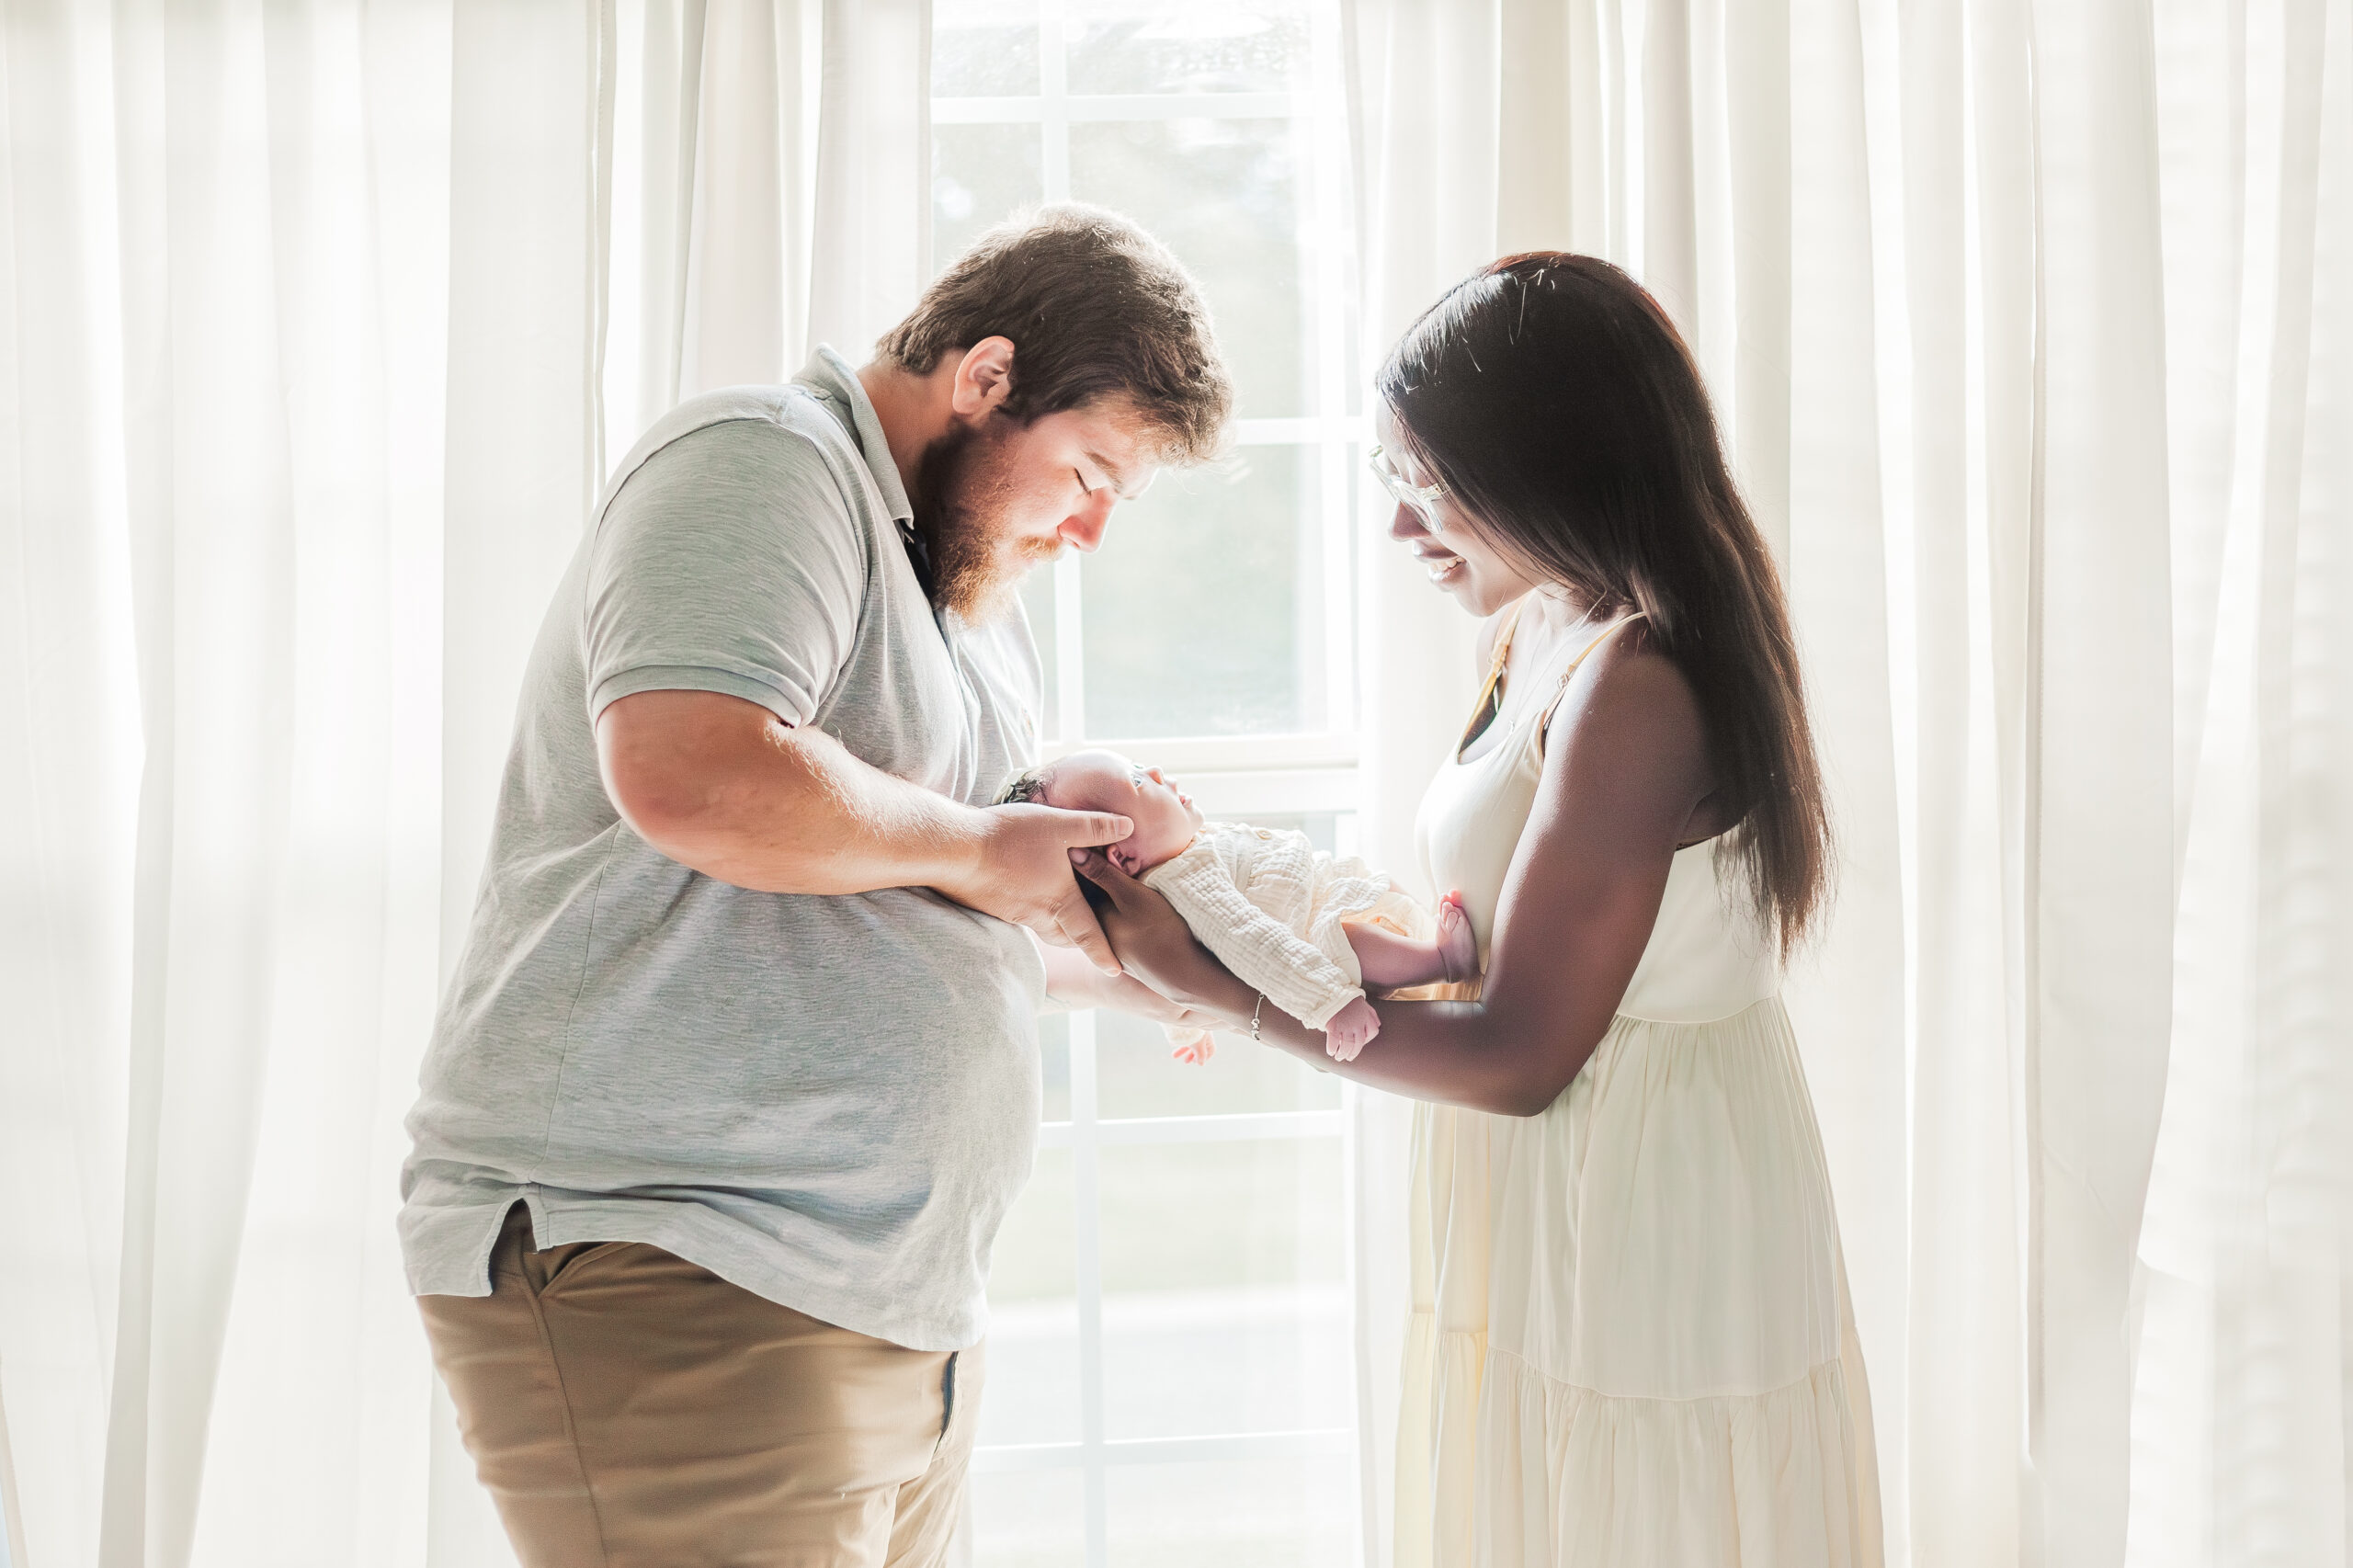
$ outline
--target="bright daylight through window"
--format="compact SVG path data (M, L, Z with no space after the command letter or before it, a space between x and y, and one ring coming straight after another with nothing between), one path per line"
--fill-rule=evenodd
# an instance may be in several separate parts
M1103 550L1034 575L1025 597L1048 668L1047 753L1108 744L1177 777L1211 814L1307 830L1323 848L1353 848L1352 513L1361 422L1352 399L1346 174L1336 9L1327 0L1172 5L1115 0L936 0L933 51L935 266L1004 215L1039 200L1082 199L1117 208L1160 235L1201 280L1239 389L1235 450L1213 468L1163 475L1141 503L1120 508ZM1113 1014L1045 1019L1046 1125L1035 1179L1005 1226L995 1254L987 1392L973 1486L976 1560L987 1565L1322 1564L1353 1560L1360 1507L1341 1085L1276 1054L1229 1042L1205 1068L1175 1063L1158 1029Z

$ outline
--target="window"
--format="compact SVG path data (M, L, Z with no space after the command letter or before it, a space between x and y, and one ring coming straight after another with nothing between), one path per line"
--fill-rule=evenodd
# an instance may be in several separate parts
M1351 408L1350 242L1335 0L1168 4L1125 0L936 0L933 46L934 261L952 256L988 225L1027 203L1076 198L1125 211L1166 242L1202 281L1238 385L1237 449L1218 466L1161 476L1142 502L1120 507L1103 550L1033 575L1025 597L1048 667L1047 754L1105 744L1175 773L1211 814L1307 830L1323 849L1353 850L1355 787L1351 525L1362 423ZM1227 1040L1205 1068L1176 1064L1157 1029L1116 1014L1044 1019L1047 1107L1037 1175L999 1236L992 1279L994 1323L973 1490L976 1560L983 1565L1337 1564L1360 1558L1346 1104L1341 1084L1270 1052Z

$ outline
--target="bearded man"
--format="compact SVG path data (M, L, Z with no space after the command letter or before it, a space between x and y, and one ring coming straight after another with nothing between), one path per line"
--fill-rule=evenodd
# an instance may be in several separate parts
M1209 454L1232 402L1198 290L1143 232L1100 210L1062 206L994 233L947 269L859 370L823 347L792 383L709 393L666 415L625 460L550 608L529 666L480 897L424 1070L400 1218L406 1268L469 1449L525 1564L933 1564L953 1528L975 1423L986 1263L996 1227L1031 1169L1040 1098L1034 1017L1048 998L1161 1013L1166 1005L1121 977L1072 872L1070 851L1125 837L1123 817L988 803L1033 758L1041 666L1011 585L1065 548L1096 549L1113 508L1163 465Z

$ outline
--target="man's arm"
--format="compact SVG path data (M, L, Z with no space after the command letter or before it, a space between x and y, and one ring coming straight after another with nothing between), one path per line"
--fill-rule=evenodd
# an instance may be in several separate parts
M1099 968L1115 974L1119 968L1071 869L1069 850L1117 842L1132 830L1126 817L1037 806L972 809L876 769L817 730L788 726L760 706L722 693L656 689L609 703L596 723L600 768L607 792L627 824L662 854L716 880L759 892L842 895L893 887L928 886L972 908L1028 927L1045 940L1077 947Z
M1226 1027L1223 1018L1188 1009L1164 997L1132 976L1097 970L1078 950L1070 948L1040 946L1040 954L1046 974L1049 1011L1106 1008L1127 1013L1161 1024L1212 1029Z

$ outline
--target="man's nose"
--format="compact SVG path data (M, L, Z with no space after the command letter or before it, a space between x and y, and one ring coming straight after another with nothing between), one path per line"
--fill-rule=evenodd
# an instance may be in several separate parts
M1098 492L1084 507L1067 517L1058 530L1061 538L1068 544L1083 552L1093 552L1098 548L1108 528L1108 517L1115 502L1108 492Z

